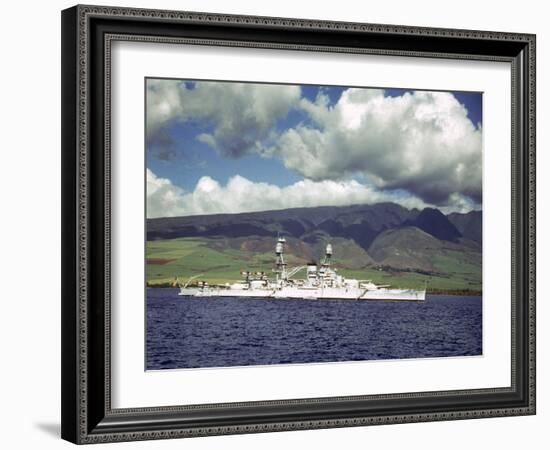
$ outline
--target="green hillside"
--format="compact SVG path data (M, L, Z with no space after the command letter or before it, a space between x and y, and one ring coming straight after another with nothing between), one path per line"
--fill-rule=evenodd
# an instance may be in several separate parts
M420 288L427 282L430 292L466 292L475 293L481 291L481 255L477 247L470 250L464 245L440 241L426 236L415 230L407 230L403 235L381 236L382 242L373 242L373 254L377 254L383 244L387 250L378 262L372 259L366 251L349 239L331 238L334 249L334 267L344 276L360 279L370 279L379 284L389 284L393 287ZM275 258L273 251L274 243L272 238L254 236L249 238L199 237L154 240L147 242L146 282L150 286L170 286L176 277L183 281L193 276L200 275L199 279L215 284L235 281L240 278L240 270L271 272ZM286 257L289 266L303 265L320 257L324 246L322 242L310 244L298 239L288 238ZM413 262L409 268L402 264L387 265L391 261L392 251L405 254Z

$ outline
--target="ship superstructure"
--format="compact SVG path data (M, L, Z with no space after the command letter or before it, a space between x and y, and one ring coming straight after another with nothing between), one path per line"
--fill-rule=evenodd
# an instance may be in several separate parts
M388 285L377 285L370 280L361 280L346 278L338 274L336 269L332 267L331 262L333 251L331 243L326 245L324 258L319 264L313 263L289 269L285 260L284 251L286 241L285 237L278 237L275 249L276 260L274 270L274 278L269 278L265 272L254 272L245 271L241 272L242 280L222 285L211 285L204 281L196 282L191 287L191 281L199 276L191 277L185 284L181 285L179 295L195 297L232 297L255 298L290 299L329 300L371 300L394 301L412 301L421 302L425 300L426 288L421 290L392 288ZM298 274L305 271L304 278L297 278Z

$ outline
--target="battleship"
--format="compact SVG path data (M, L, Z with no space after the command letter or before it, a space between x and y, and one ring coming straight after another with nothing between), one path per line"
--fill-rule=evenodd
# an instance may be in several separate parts
M332 267L331 261L333 253L332 244L326 244L324 259L319 263L312 263L288 269L284 254L284 248L286 241L284 237L278 237L275 249L276 259L274 270L274 277L269 278L265 272L241 271L242 280L221 285L211 285L205 281L194 281L202 275L195 275L182 284L177 280L180 290L179 295L186 297L229 297L279 299L328 300L383 301L404 301L421 302L425 301L426 287L422 290L393 288L389 285L378 285L369 280L361 280L345 278L337 273L337 269ZM302 279L297 277L302 272L306 272Z

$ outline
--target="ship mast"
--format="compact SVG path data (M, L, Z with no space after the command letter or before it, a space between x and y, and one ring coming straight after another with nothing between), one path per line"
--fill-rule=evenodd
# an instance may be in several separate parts
M330 261L332 256L333 250L332 251L332 246L330 243L326 245L325 257L322 263L322 266L327 268L330 267Z
M330 243L326 245L325 253L325 257L321 263L321 268L319 272L320 285L324 288L327 282L327 276L330 284L331 275L330 277L330 263L333 251Z
M284 259L284 245L286 241L284 237L278 237L275 251L277 259L276 262L276 267L275 271L277 274L277 281L282 280L287 282L288 276L286 268L287 265Z

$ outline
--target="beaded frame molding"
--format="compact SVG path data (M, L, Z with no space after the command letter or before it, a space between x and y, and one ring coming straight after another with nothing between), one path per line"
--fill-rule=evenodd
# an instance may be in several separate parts
M78 5L62 12L62 437L77 444L276 431L535 414L535 35L523 34L280 18L212 14ZM111 408L110 297L110 97L111 43L118 40L178 44L206 45L311 51L509 62L511 66L512 229L511 292L512 305L511 386L500 388L377 395L123 409Z

